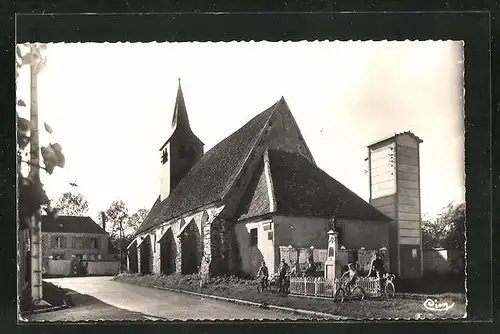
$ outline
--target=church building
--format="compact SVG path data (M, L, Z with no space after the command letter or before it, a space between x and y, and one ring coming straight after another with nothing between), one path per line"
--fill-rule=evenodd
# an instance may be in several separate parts
M340 244L349 249L388 247L391 258L391 246L400 253L398 259L412 258L413 251L396 240L396 244L389 240L391 233L405 237L395 219L395 195L389 198L379 191L374 181L381 176L371 173L372 204L365 201L318 167L284 98L260 113L208 151L204 153L204 145L191 128L182 90L179 84L172 121L166 128L166 140L160 149L159 160L161 164L159 195L145 219L134 234L134 239L128 247L128 265L131 272L170 274L176 272L187 274L197 273L214 276L224 274L255 275L261 262L265 261L271 273L277 270L280 259L280 246L327 248L327 232L331 227L332 217L336 218ZM380 157L379 149L395 142L390 140L369 148L372 156ZM402 239L406 244L416 244L416 239ZM418 226L405 222L409 226Z

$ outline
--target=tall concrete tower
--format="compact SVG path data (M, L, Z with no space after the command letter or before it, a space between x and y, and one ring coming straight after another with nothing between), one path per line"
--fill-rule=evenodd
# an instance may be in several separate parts
M404 132L377 142L368 146L368 153L370 189L370 203L393 220L390 225L389 232L389 241L390 271L398 274L402 278L417 278L422 276L423 270L420 181L419 145L423 141L411 132Z

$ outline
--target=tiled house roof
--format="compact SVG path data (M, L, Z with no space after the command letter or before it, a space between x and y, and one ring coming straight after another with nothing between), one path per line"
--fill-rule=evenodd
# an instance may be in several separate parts
M103 228L96 223L92 218L88 217L75 216L71 216L59 215L56 219L46 216L41 216L42 226L42 232L55 233L87 233L102 234L106 234Z
M270 167L278 213L295 215L299 216L331 218L334 214L339 218L346 218L373 221L390 221L391 219L383 214L346 187L299 154L288 153L281 151L269 150Z
M159 224L206 205L220 201L229 191L234 183L256 143L259 139L264 127L276 108L283 100L281 100L252 119L242 127L229 136L203 155L185 176L166 199L159 204L157 213L149 215L137 230L136 235L146 231Z

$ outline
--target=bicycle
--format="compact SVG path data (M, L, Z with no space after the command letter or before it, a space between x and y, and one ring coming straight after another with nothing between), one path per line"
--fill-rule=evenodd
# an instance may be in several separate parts
M281 281L278 276L276 280L277 282L277 292L279 293L283 293L287 294L289 293L290 285L290 275L288 274L286 274L284 278Z
M274 275L266 280L262 277L259 278L259 282L257 288L258 293L262 293L264 291L274 292L273 286L274 287L276 287L277 283L276 275Z
M342 302L347 298L351 299L355 299L364 300L366 295L365 290L360 286L356 282L354 286L348 286L349 281L347 280L346 280L342 282L340 287L336 290L334 300Z
M383 275L382 278L384 281L384 292L386 299L394 298L395 294L395 286L393 282L395 279L395 275L393 274L387 273Z

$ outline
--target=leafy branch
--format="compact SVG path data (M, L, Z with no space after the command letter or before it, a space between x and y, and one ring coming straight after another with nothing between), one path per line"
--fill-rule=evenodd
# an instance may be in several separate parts
M57 143L51 143L45 147L41 147L39 152L34 152L41 155L45 167L40 166L36 154L33 162L33 149L38 150L38 142L36 134L38 130L37 121L38 118L36 100L37 89L35 84L31 89L31 118L34 123L27 119L21 117L16 112L17 124L17 140L18 152L17 156L18 170L18 189L19 193L18 200L20 228L25 228L30 226L29 222L32 216L41 209L45 209L46 213L54 216L58 212L50 207L50 202L40 181L37 170L41 169L45 170L48 174L52 174L56 166L62 168L65 166L65 157L62 151L61 145ZM46 63L46 58L43 52L47 46L43 44L35 43L35 44L16 45L16 85L19 74L19 69L26 65L30 67L32 75L37 75L44 67ZM21 174L21 163L27 163L31 168L30 174L26 177ZM31 147L31 158L27 161L22 159L23 153L29 144ZM24 108L28 107L24 100L18 99L16 103L18 108ZM45 130L51 135L53 131L49 124L44 123Z

